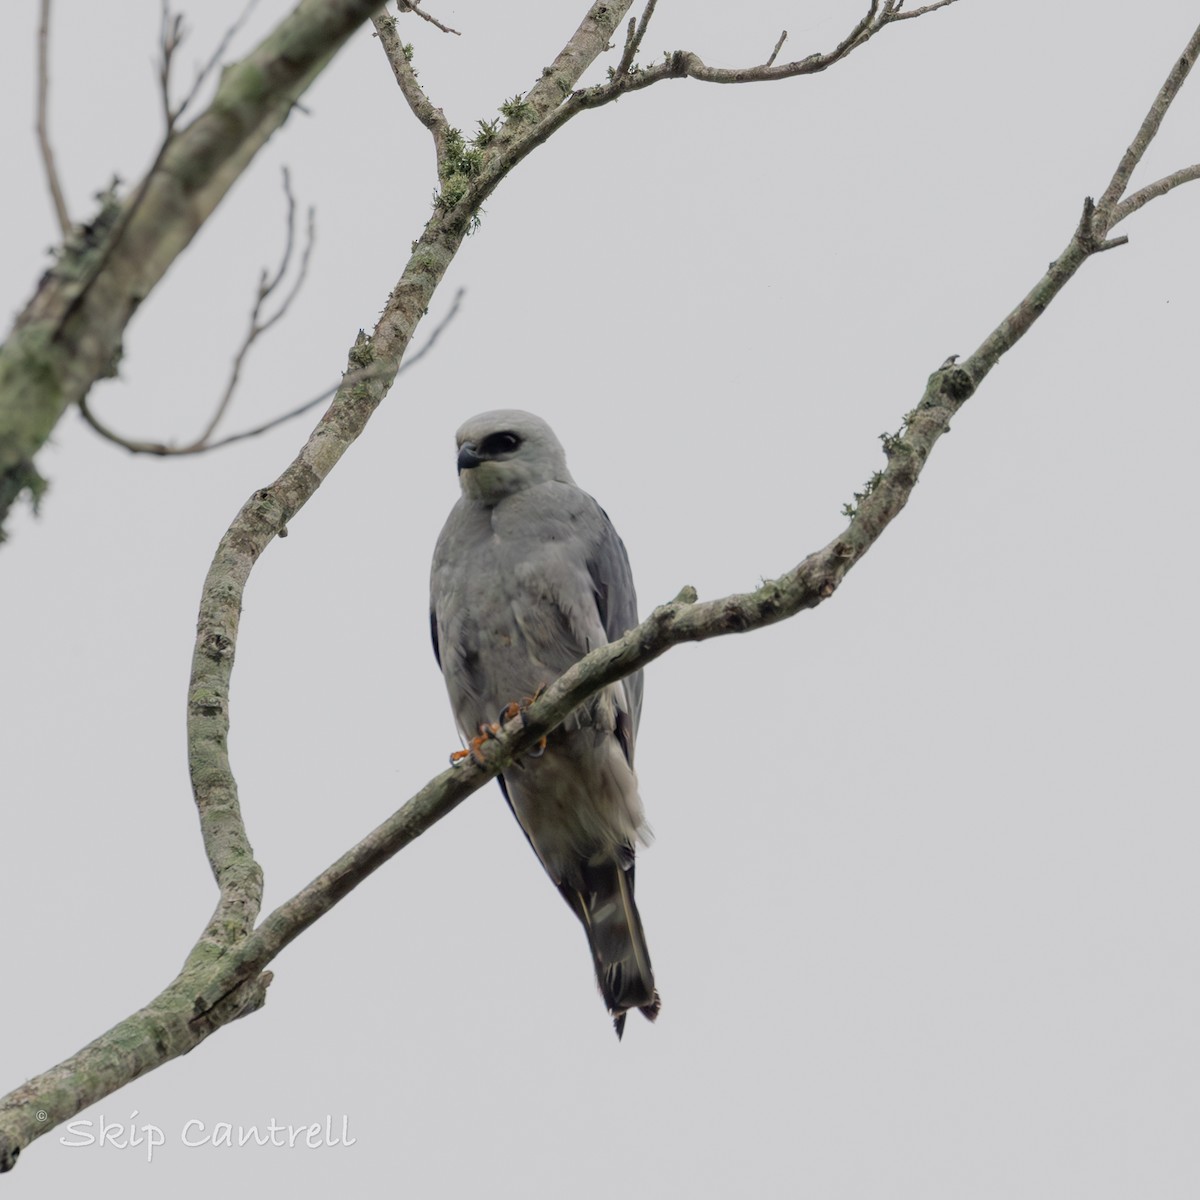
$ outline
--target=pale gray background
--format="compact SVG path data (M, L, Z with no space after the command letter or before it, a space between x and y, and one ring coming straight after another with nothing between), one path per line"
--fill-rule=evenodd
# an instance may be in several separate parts
M639 896L665 1004L656 1029L635 1020L618 1046L597 996L584 939L491 786L363 886L279 959L267 1008L85 1114L161 1126L171 1141L148 1166L140 1150L35 1144L5 1185L13 1196L234 1194L467 1196L1194 1197L1200 1189L1200 997L1194 699L1199 183L1156 203L1128 224L1132 245L1092 262L954 422L903 516L828 605L767 632L676 651L650 667L638 766L656 841L639 866ZM234 679L232 757L271 906L287 897L442 768L456 738L427 632L427 558L456 489L451 436L466 415L504 404L547 416L627 542L645 611L690 582L707 598L755 586L838 533L841 505L882 462L879 446L947 354L972 350L1066 244L1085 194L1099 194L1197 17L1183 0L1108 10L1084 0L964 0L949 10L891 29L826 75L752 88L669 82L577 120L503 184L439 294L430 325L464 285L466 305L436 354L404 378L339 468L250 580ZM48 1067L147 1000L172 977L215 901L187 785L183 714L195 605L212 547L241 502L288 462L308 423L196 461L132 460L68 417L40 462L53 483L40 521L21 513L0 556L4 1087ZM121 379L92 392L101 416L135 436L188 439L202 426L241 332L256 274L281 243L279 165L319 212L319 243L307 293L251 365L230 430L298 403L336 379L357 328L371 326L429 210L433 154L365 31L323 77L130 327ZM52 124L72 212L83 217L112 172L136 180L160 132L152 68L158 4L57 3ZM584 0L434 5L463 38L404 21L432 100L464 128L531 83L579 21ZM0 259L7 318L28 296L56 236L31 137L35 3L0 11L5 187ZM760 63L785 26L793 58L837 43L863 2L662 2L646 52L684 46L720 66ZM181 1148L184 1122L301 1123L347 1114L356 1146L318 1150ZM1197 159L1200 79L1181 98L1137 182ZM192 4L180 87L239 5ZM289 5L265 2L232 53L242 53Z

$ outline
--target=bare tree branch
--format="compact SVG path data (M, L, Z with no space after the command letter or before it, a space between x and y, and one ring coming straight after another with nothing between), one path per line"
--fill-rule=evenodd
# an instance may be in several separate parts
M592 5L577 29L549 67L543 69L541 77L524 97L524 114L517 124L535 122L559 106L570 93L584 72L607 48L616 29L632 5L632 0L598 0ZM506 140L510 134L507 124L499 140Z
M936 0L936 2L928 4L913 10L901 11L901 5L897 4L895 10L888 14L886 21L890 22L914 18L947 6L956 2L956 0Z
M242 366L256 340L267 332L285 316L305 282L315 239L314 210L310 207L307 214L306 239L296 277L278 308L269 317L262 318L262 307L279 286L290 264L294 246L295 228L295 199L291 189L289 174L285 166L283 173L283 184L287 203L286 234L285 246L276 273L269 277L264 269L261 275L247 333L234 359L227 385L212 417L200 436L184 450L196 451L207 448L212 435L228 408L237 386Z
M37 44L37 75L36 130L39 148L48 187L62 237L66 239L71 231L72 224L64 196L48 131L48 103L49 83L48 50L51 0L41 0Z
M167 0L160 0L160 26L158 71L159 93L165 128L165 136L169 138L182 107L178 111L171 105L170 80L174 54L183 41L185 36L182 14L172 14Z
M159 81L161 99L168 138L185 112L193 102L208 79L212 77L233 40L244 25L259 0L247 0L241 13L226 29L210 57L198 71L188 92L178 105L172 105L170 94L170 79L174 55L185 39L186 33L182 15L170 13L169 0L161 0Z
M622 55L614 74L626 74L632 65L635 47L633 42L636 35L636 19L630 18L627 28L625 43Z
M814 73L824 70L864 44L888 22L886 9L880 10L880 0L872 0L867 12L833 50L825 54L817 53L802 59L775 66L772 59L763 66L746 68L715 68L707 66L698 56L690 52L678 52L656 68L658 76L650 81L638 80L640 87L667 77L690 77L704 82L725 83L766 82Z
M400 42L395 18L381 12L372 18L372 23L401 91L413 114L430 132L434 141L436 160L439 176L442 171L446 156L446 141L449 125L442 110L434 106L419 83L409 57L410 48Z
M426 21L432 24L442 32L461 36L460 31L450 28L419 7L415 0L397 0L398 11L402 13L410 12L414 13Z
M1160 196L1187 182L1200 178L1200 162L1178 170L1140 189L1123 200L1113 208L1110 228L1114 226L1138 210L1151 200Z
M253 493L217 547L202 593L189 689L188 718L189 769L205 847L220 893L216 910L188 961L198 969L239 942L251 931L261 903L261 877L251 855L227 751L229 690L245 583L264 549L275 537L285 535L288 521L310 498L360 433L388 390L415 329L469 228L447 211L439 211L426 226L371 335L361 334L349 354L348 373L378 367L370 379L343 384L295 459L271 485Z
M648 0L639 23L630 18L625 45L621 59L615 72L616 75L624 75L628 73L641 46L650 20L653 15L657 0Z
M770 55L766 61L765 66L769 67L773 65L788 36L788 31L783 29Z
M97 419L84 399L80 404L81 413L88 424L104 438L131 452L161 457L205 453L258 436L299 417L308 412L343 388L380 379L390 372L390 367L376 363L368 367L349 372L337 383L296 407L259 425L213 441L177 447L164 443L128 439L112 431ZM465 291L461 287L455 294L450 309L434 328L421 348L405 358L394 374L396 378L420 362L434 347L442 334L458 313Z
M485 151L485 165L457 205L465 219L474 213L512 167L581 111L594 109L668 79L690 78L706 82L728 84L769 82L818 73L840 61L888 24L897 11L894 2L881 6L883 0L873 0L866 13L832 51L814 54L793 62L774 65L774 55L762 66L741 68L712 68L691 51L674 51L663 62L635 71L614 71L607 83L575 91L571 90L588 65L606 48L608 39L631 5L631 0L618 0L618 4L595 3L574 36L522 103L524 123L511 117Z

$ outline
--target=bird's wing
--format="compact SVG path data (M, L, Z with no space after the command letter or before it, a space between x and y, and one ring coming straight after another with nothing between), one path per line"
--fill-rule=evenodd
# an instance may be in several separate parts
M609 642L616 640L638 624L636 595L626 549L605 511L596 504L598 519L587 564L599 617ZM628 761L632 762L634 746L642 706L643 684L642 672L638 671L622 680L629 708L618 721L617 731Z
M616 639L637 624L637 600L626 549L605 511L587 494L572 485L553 483L525 491L513 509L536 544L522 548L523 568L535 577L550 603L529 604L520 612L521 625L535 654L558 674L592 649ZM628 761L632 761L642 699L642 677L640 671L605 690L615 703L615 730Z
M466 741L476 734L479 722L495 720L499 706L492 702L485 656L486 622L481 616L477 599L472 593L473 583L484 559L490 528L484 512L460 500L453 508L438 539L432 563L430 590L430 627L435 658L444 676L461 737Z

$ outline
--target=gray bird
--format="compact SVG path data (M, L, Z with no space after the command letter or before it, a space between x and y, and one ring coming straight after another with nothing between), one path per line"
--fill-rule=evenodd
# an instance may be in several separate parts
M511 705L529 699L595 646L612 641L637 624L636 597L625 548L603 509L572 480L561 444L543 419L520 410L497 410L471 418L457 432L457 464L462 495L450 513L435 548L431 577L431 627L434 647L462 738L468 743ZM635 843L649 838L633 765L643 683L640 671L602 690L579 708L536 750L505 770L498 783L540 861L586 930L600 989L620 1038L628 1009L636 1008L653 1021L660 1006L641 922L634 900Z

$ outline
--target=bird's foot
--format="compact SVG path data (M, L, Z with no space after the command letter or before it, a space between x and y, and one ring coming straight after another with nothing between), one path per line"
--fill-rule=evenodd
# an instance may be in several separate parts
M484 723L478 726L478 736L472 739L466 748L452 752L450 759L451 765L456 766L470 757L480 766L486 765L482 752L484 743L499 736L510 721L520 716L523 727L526 723L525 710L536 701L545 689L545 684L541 684L532 696L511 702L502 710L496 723ZM546 748L546 738L542 737L533 749L527 752L530 758L540 758Z
M452 766L458 766L469 757L481 766L486 765L482 752L482 747L484 743L497 737L501 731L501 726L497 724L480 724L478 736L472 739L466 748L452 752L450 756L450 762Z
M519 701L510 702L501 712L499 716L499 726L502 728L515 718L520 717L523 726L527 725L525 712L541 695L545 688L546 684L541 684L532 696L526 697ZM528 756L534 758L541 757L546 748L547 739L543 736L532 750L528 752Z
M512 701L502 710L499 716L499 722L502 727L515 718L519 716L523 725L526 725L525 711L545 692L546 684L539 685L533 695L525 697L518 701Z

